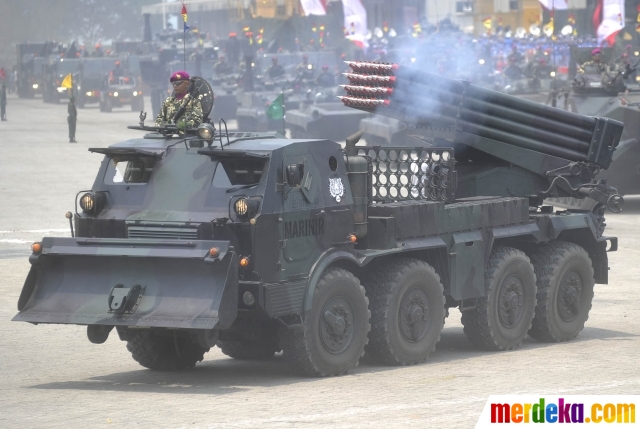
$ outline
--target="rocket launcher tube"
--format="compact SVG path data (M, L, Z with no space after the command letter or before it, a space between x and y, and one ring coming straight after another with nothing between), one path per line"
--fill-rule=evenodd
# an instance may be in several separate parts
M567 136L562 133L551 132L544 129L532 126L526 122L517 122L495 115L488 115L479 110L473 110L456 103L441 102L433 105L433 109L453 118L459 118L471 124L475 124L501 132L512 133L517 136L521 136L538 140L545 143L576 151L586 156L589 149L589 144L578 139ZM403 99L414 96L396 88L396 94L398 98ZM392 100L388 108L396 110L396 104L400 102Z
M378 86L394 87L396 80L397 79L393 76L364 75L356 73L342 73L348 79L351 84L355 85Z
M377 74L390 75L396 72L399 68L399 64L380 63L372 62L350 61L345 61L345 62L354 72L372 74Z
M388 97L392 95L394 90L392 88L378 87L361 86L349 85L340 85L347 93L350 96L358 96L370 98L377 97Z

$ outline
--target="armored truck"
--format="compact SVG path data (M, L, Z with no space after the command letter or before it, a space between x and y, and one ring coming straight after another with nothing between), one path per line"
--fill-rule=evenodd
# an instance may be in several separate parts
M346 147L326 139L287 139L276 133L225 132L206 122L194 130L136 126L149 134L90 152L104 157L91 188L77 192L75 212L68 212L72 237L46 237L32 246L31 267L19 298L16 321L84 325L90 342L103 344L114 330L140 365L155 370L175 370L194 367L216 345L235 359L265 359L280 351L294 370L309 376L335 376L354 368L365 353L386 366L423 363L437 346L449 308L460 308L465 335L479 347L490 350L515 350L527 335L545 343L575 339L587 321L596 284L608 283L608 252L617 250L617 238L604 235L604 210L620 211L624 200L612 188L592 180L598 170L608 168L623 128L618 121L582 116L405 67L387 64L351 63L354 76L342 101L346 106L406 121L426 143L412 146L388 147L358 145L358 133L347 138ZM594 211L578 210L555 211L542 203L547 196L589 197L599 202Z

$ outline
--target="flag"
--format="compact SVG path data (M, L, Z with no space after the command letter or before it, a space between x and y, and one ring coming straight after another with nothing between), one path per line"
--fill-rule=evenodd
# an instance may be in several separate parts
M491 30L492 26L492 20L489 16L489 18L486 18L482 21L484 26L487 30Z
M599 43L602 44L605 40L612 47L615 43L615 39L618 33L624 28L625 16L624 0L602 0L601 7L602 19L597 28L597 34ZM594 23L601 17L594 15ZM596 12L599 12L600 1L596 8Z
M281 93L272 103L270 103L266 110L267 117L273 120L284 119L284 94Z
M351 33L347 38L357 45L359 47L366 49L368 45L366 37L368 31L367 26L367 12L363 5L361 0L343 0L344 26L345 28L349 28Z
M71 89L73 87L72 78L72 74L67 74L69 75L66 75L61 84L62 89L63 88L67 88Z
M187 21L188 16L187 11L186 4L183 3L182 5L181 14L182 17L185 24Z
M567 10L568 8L568 1L566 0L539 0L540 3L545 9L550 10Z
M326 0L301 0L301 5L305 16L314 15L326 15Z

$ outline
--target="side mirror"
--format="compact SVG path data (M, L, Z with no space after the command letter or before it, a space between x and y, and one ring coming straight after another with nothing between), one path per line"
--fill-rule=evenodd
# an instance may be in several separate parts
M286 167L286 177L288 185L292 188L296 187L300 187L303 175L304 175L304 168L303 164L291 164Z

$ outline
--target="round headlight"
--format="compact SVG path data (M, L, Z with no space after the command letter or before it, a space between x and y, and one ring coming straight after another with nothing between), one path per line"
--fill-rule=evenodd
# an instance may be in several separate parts
M134 97L138 95L138 91L134 91L133 94Z
M94 210L95 206L95 198L93 194L89 193L86 193L81 197L80 202L80 206L84 212L90 213Z
M235 209L237 215L242 216L246 215L248 211L249 207L249 205L247 199L243 198L241 198L236 201L234 205L234 209Z
M91 95L92 97L92 92L91 91L87 91L86 94L86 96L90 97Z
M114 96L117 97L118 97L119 93L118 95L118 92L114 92Z
M215 133L215 129L212 124L207 123L203 123L198 126L197 131L197 135L200 139L209 140L213 139Z
M39 86L37 83L32 85L33 89L37 89Z

